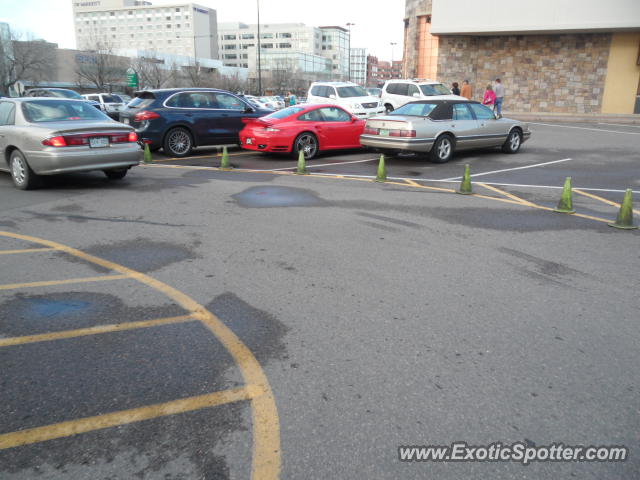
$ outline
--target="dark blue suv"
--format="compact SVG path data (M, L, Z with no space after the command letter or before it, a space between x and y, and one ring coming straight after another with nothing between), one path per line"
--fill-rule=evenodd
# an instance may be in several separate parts
M255 106L239 96L223 90L203 88L176 88L170 89L147 90L136 92L135 96L120 113L120 121L135 128L140 140L149 144L152 150L163 148L166 155L177 157L188 156L194 147L210 145L239 144L239 132L244 127L243 118L254 118L263 116L273 112Z

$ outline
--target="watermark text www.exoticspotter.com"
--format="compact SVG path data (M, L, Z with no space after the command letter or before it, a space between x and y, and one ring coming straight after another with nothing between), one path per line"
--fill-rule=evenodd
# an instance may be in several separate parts
M527 465L533 462L621 462L627 460L629 452L626 446L565 445L560 442L542 446L534 446L521 442L516 442L511 444L493 443L487 446L475 446L469 445L465 442L455 442L450 445L440 446L435 445L417 446L402 446L398 447L399 460L405 462L515 462Z

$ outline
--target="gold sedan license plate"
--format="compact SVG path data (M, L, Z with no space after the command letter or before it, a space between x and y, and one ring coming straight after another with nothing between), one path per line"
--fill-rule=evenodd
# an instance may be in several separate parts
M387 129L379 129L379 135L382 136L389 136L389 130Z
M109 141L108 137L91 137L93 138L89 138L89 146L92 148L99 148L106 147L109 145Z

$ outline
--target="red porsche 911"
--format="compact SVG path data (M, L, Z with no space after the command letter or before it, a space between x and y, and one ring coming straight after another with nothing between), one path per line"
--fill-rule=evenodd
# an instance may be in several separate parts
M324 150L361 148L359 137L363 132L365 121L354 117L343 109L335 105L313 104L307 105L303 104L289 107L259 118L245 119L246 125L239 135L242 148L255 151L292 153L297 157L302 150L306 159L311 159Z

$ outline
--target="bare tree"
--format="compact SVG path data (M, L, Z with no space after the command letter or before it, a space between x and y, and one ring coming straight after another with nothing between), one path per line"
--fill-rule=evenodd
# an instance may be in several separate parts
M95 35L91 35L87 44L85 45L86 55L80 55L76 56L75 72L78 79L78 83L89 83L94 86L99 90L109 90L112 85L117 83L120 84L124 81L128 62L125 58L116 56L110 43L106 38Z
M174 64L167 65L165 60L161 58L154 52L145 52L145 56L139 57L132 59L131 67L137 72L140 87L149 88L160 88L174 86L177 81L176 77L177 73L177 69Z
M215 87L219 80L219 75L215 68L207 67L203 65L197 59L192 58L189 64L182 67L185 86L190 87Z
M9 28L8 37L0 40L0 88L5 94L18 81L29 81L36 83L50 74L53 67L53 52L57 45L40 40L35 40L29 37L22 41L23 34Z

